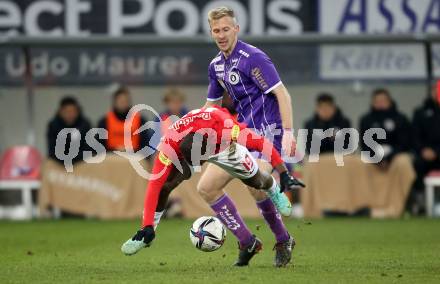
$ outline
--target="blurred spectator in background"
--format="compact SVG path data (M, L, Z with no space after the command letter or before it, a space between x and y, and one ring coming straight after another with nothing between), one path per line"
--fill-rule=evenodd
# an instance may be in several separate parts
M71 96L65 96L61 101L55 117L49 122L47 129L48 157L63 164L63 161L58 159L55 154L55 149L57 136L60 131L65 128L76 128L80 133L71 133L67 134L66 143L64 148L64 152L67 156L71 143L80 143L79 154L71 161L75 163L83 160L83 152L89 149L89 148L85 140L86 133L90 130L91 126L90 122L82 114L81 107L75 98Z
M311 154L317 154L329 152L334 153L334 144L336 136L338 130L351 127L351 123L343 114L336 104L332 95L327 93L318 94L316 101L316 107L314 116L305 123L305 127L308 131L306 150L310 155L312 139L316 139L321 140L320 152ZM319 129L325 131L330 128L334 128L333 135L329 137L322 138L318 133L313 134L314 129ZM345 139L344 148L347 148L348 142L348 135Z
M384 155L382 161L377 164L367 164L369 178L371 183L370 193L373 197L371 201L372 211L372 217L399 217L404 211L407 200L413 183L415 179L415 172L412 163L410 152L412 148L412 136L411 125L406 116L398 111L397 107L388 90L383 88L374 90L372 94L371 106L371 110L361 118L360 125L360 132L361 150L370 152L370 158L379 151L383 150ZM379 139L375 134L373 136L374 141L380 145L382 149L372 149L367 146L363 138L366 131L371 128L381 128L385 130L386 136L384 139Z
M185 95L179 88L173 87L166 90L163 97L163 103L165 107L164 111L160 113L161 123L161 133L163 134L166 129L174 122L181 117L187 113L187 109L184 105L185 99Z
M105 147L107 151L125 151L124 136L124 125L126 120L129 119L127 116L132 106L132 103L129 89L125 87L119 87L113 94L113 98L112 109L98 122L98 127L106 129L108 132L108 140L101 140L101 142ZM136 152L148 145L152 134L150 130L145 130L137 134L134 133L147 121L137 112L132 119L131 134L131 141L133 149ZM142 154L148 155L148 151ZM146 147L147 150L152 148Z
M155 145L156 150L159 143L161 137L172 123L173 123L183 116L188 112L185 103L186 96L179 88L175 87L169 87L165 92L163 96L164 111L159 114L160 118L156 118L156 122L161 124L156 124L156 131L154 134L152 145ZM182 202L179 197L172 193L169 198L167 204L164 217L168 218L179 217L183 217L182 206Z
M364 142L363 137L366 131L371 128L381 128L385 130L386 134L386 139L378 139L374 136L374 140L384 148L384 158L380 164L380 166L385 166L386 168L396 155L403 152L411 152L412 140L411 125L407 117L403 113L399 112L396 105L387 89L380 88L373 91L370 111L361 118L360 123L360 131L361 151L372 151ZM369 156L373 156L372 152Z
M181 117L187 113L187 109L184 104L185 102L185 95L179 88L175 87L171 87L166 90L163 96L164 111L159 114L160 120L156 116L155 122L160 123L160 124L156 126L155 132L152 144L156 149L159 142L160 138L169 126L176 121Z
M415 110L413 118L414 142L415 157L414 166L417 174L417 178L414 184L413 191L409 200L408 209L414 214L421 214L424 202L424 182L423 180L427 173L433 170L440 170L440 108L439 103L437 100L437 86L433 84L430 94L421 106Z

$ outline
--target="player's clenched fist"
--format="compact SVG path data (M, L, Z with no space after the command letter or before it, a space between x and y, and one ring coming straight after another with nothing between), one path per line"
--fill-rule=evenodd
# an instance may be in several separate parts
M284 173L280 174L280 178L281 192L285 191L289 191L305 187L305 184L299 180L293 177L287 172L282 172Z

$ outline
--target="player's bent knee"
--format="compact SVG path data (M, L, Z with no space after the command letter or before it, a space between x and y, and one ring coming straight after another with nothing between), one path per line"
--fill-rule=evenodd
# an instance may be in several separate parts
M202 198L206 201L210 200L212 195L212 191L210 191L208 187L203 185L198 184L197 187L197 191Z
M197 187L197 190L199 194L207 203L211 204L213 203L224 194L223 190L221 189L218 190L212 187L208 186L204 186L199 184Z

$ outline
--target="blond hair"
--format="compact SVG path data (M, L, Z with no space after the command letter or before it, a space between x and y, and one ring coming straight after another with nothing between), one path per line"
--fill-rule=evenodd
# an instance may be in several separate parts
M228 7L224 6L220 6L210 10L208 13L208 21L210 25L211 23L211 21L220 19L224 17L231 17L233 20L235 24L237 24L237 20L236 19L234 10Z
M163 97L163 101L164 103L168 103L170 101L175 99L181 101L181 102L185 101L185 95L179 88L175 87L169 87L165 92Z

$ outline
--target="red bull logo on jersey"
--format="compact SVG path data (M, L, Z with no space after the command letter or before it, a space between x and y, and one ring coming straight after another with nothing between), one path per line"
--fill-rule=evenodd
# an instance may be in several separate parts
M211 113L209 112L202 112L192 115L188 116L186 115L171 125L169 128L170 129L178 130L182 125L185 126L189 125L191 123L196 119L211 120Z

